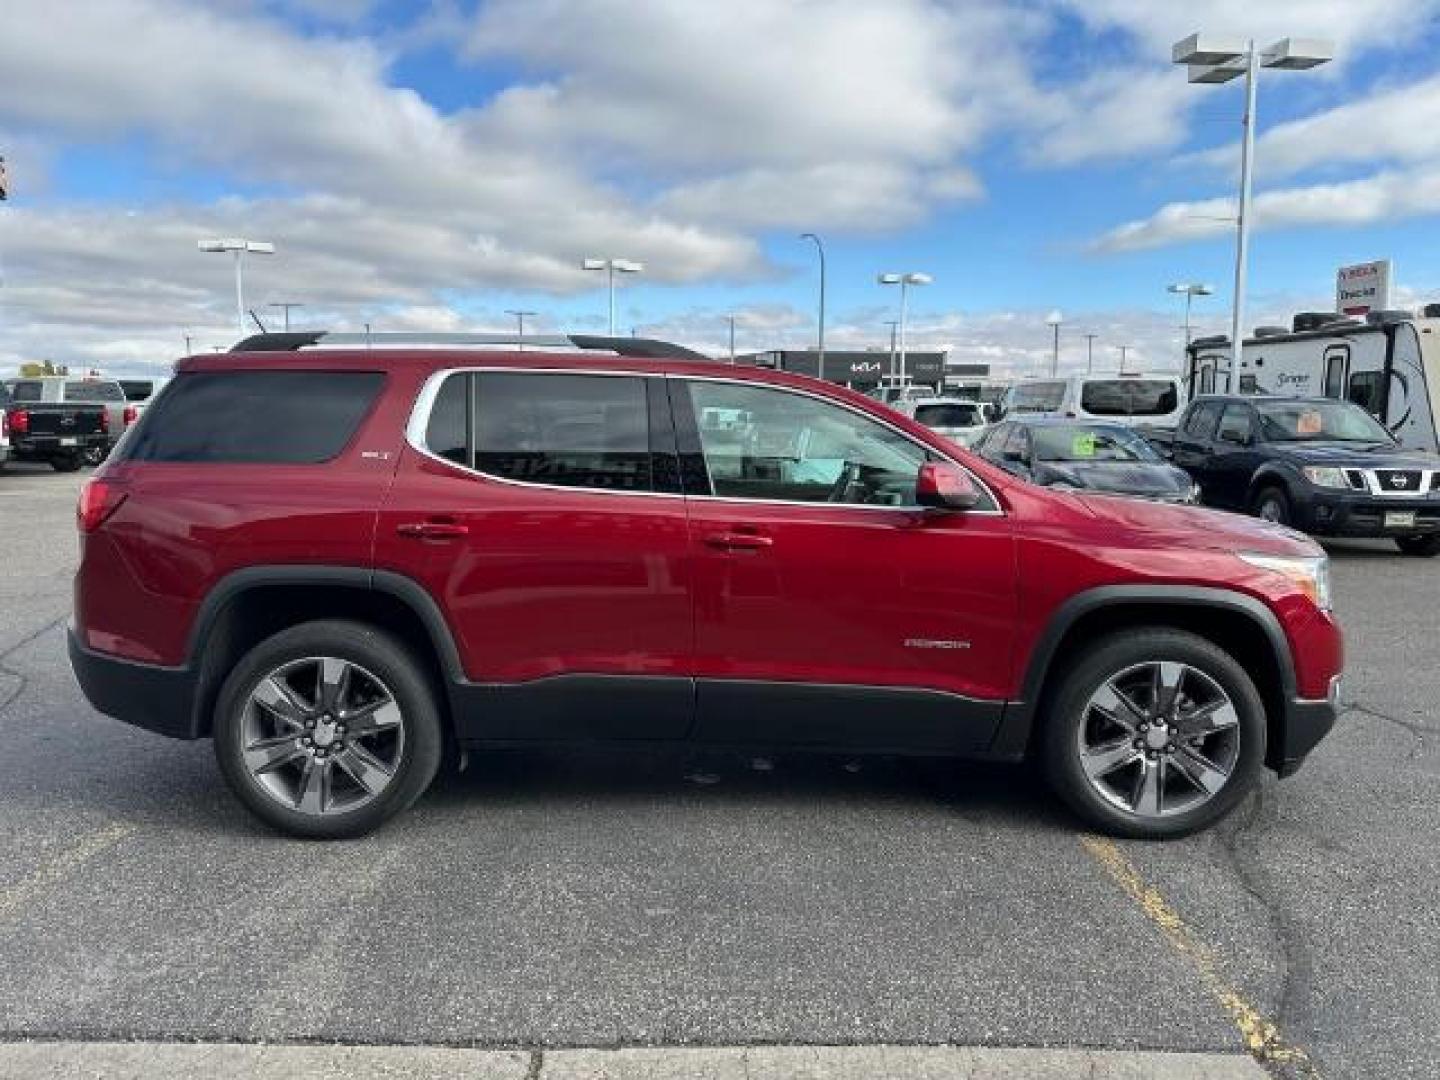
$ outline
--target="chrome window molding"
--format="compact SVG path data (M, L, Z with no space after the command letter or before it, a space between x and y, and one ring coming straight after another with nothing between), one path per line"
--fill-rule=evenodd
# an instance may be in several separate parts
M918 505L902 506L753 498L580 487L517 480L459 464L428 449L425 438L431 412L443 382L451 376L465 374L576 375L714 382L768 389L799 395L842 409L889 430L911 444L964 470L986 495L991 508L963 511L969 517L1005 517L1005 512L991 486L961 462L939 450L919 442L911 434L886 421L838 400L800 388L722 376L620 371L611 369L526 367L469 365L436 370L428 377L418 393L405 429L405 441L415 452L451 468L498 483L526 488L595 495L704 500L713 502L834 509L867 512L915 514L928 512L932 509Z

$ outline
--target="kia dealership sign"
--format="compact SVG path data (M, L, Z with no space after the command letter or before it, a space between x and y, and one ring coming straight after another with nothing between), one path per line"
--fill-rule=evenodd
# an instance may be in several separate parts
M1336 297L1336 309L1340 314L1348 316L1362 316L1368 312L1387 309L1390 305L1391 261L1387 259L1340 268L1337 274Z

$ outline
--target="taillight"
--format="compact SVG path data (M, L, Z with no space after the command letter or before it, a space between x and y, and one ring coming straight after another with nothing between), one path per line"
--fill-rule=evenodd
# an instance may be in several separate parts
M81 532L88 533L95 531L115 512L127 497L126 493L115 485L99 479L91 479L82 487L77 507L77 524Z
M110 427L109 416L109 412L108 408L102 407L100 413L100 431L103 433L108 433Z
M137 422L139 415L139 411L137 407L131 403L125 406L123 413L123 421L126 426L130 426Z
M28 410L21 409L9 412L10 426L11 430L14 434L21 435L27 434L29 429L29 415Z

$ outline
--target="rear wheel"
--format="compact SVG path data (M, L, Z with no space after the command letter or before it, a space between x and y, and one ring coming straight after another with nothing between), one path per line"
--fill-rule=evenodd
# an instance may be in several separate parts
M1050 698L1042 751L1047 774L1058 795L1093 825L1116 836L1159 839L1185 835L1203 829L1226 815L1257 783L1265 753L1266 727L1263 705L1252 681L1232 656L1205 638L1179 630L1149 628L1123 631L1103 639L1080 655Z
M344 838L366 834L414 802L427 789L440 763L443 739L438 711L424 671L399 641L374 627L352 622L324 620L287 629L253 648L231 673L221 691L214 723L214 749L222 772L240 800L259 817L282 831L306 838Z
M1434 557L1440 554L1440 533L1402 537L1396 538L1396 544L1400 551L1407 555L1422 557Z
M1254 508L1255 515L1262 519L1284 525L1290 524L1292 517L1290 502L1285 492L1277 487L1269 487L1262 490L1256 498Z

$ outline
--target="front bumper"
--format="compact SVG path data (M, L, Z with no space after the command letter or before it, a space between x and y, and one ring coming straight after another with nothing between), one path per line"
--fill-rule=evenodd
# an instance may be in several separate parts
M1267 761L1281 777L1293 776L1307 756L1332 729L1338 716L1340 704L1341 676L1337 675L1331 679L1328 696L1321 700L1296 699L1289 702L1274 743L1268 748Z
M1370 495L1327 489L1315 489L1307 503L1301 507L1299 527L1313 535L1364 538L1404 536L1440 532L1440 495L1382 499ZM1395 519L1386 515L1413 514L1412 524L1394 524Z
M87 649L72 626L67 631L69 658L77 681L90 704L99 712L127 723L174 738L193 739L200 737L200 727L196 713L196 679L190 669L164 667L130 661Z

